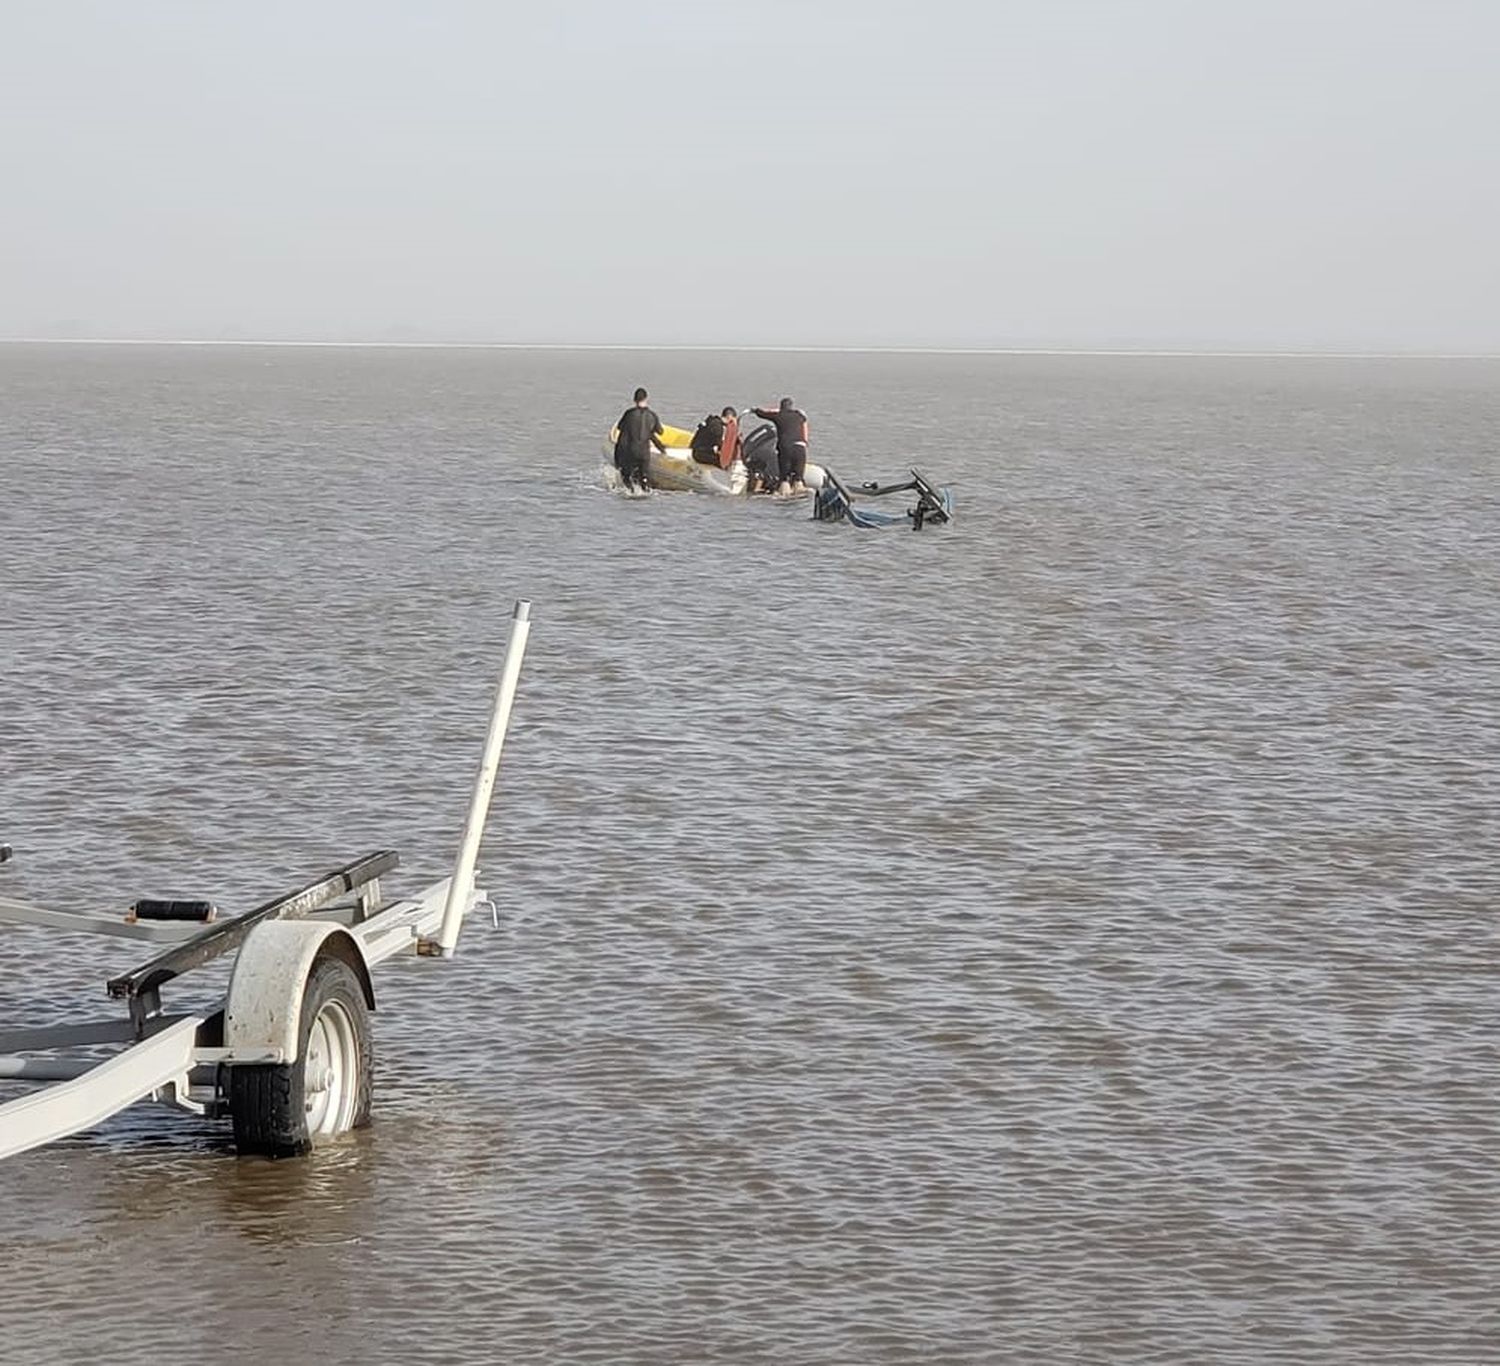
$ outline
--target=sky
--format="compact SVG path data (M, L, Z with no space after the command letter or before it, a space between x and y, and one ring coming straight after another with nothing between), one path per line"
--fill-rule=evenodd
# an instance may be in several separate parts
M1500 352L1500 0L559 0L522 6L506 0L255 0L0 0L0 336L316 339L598 344L1052 347Z

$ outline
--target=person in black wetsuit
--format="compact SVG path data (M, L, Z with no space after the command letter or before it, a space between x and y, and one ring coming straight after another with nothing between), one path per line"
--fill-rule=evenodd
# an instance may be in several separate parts
M803 487L808 448L808 420L806 414L795 407L791 398L783 396L776 411L759 408L753 410L757 416L775 423L777 431L777 452L781 477L795 489Z
M698 427L693 437L691 448L691 454L694 461L701 464L716 466L720 466L720 450L725 434L725 424L722 416L710 414Z
M618 435L614 452L614 461L627 490L638 486L643 490L651 488L647 468L651 446L665 454L665 448L661 440L662 424L647 404L648 394L646 388L636 388L633 406L625 411L618 423Z

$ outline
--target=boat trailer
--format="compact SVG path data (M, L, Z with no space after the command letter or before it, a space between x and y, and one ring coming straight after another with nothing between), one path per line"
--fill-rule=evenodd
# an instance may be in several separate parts
M518 601L454 872L411 898L387 901L380 880L399 865L391 849L368 853L241 914L221 919L216 905L200 900L137 900L126 915L50 909L0 896L0 921L129 938L163 946L148 962L107 982L107 997L124 1004L125 1017L0 1031L0 1079L42 1084L41 1089L0 1105L0 1159L79 1133L147 1098L202 1117L231 1119L236 1150L242 1155L293 1156L370 1120L374 1056L368 1015L375 1008L372 968L398 955L452 958L465 915L489 900L475 885L476 862L529 632L529 603ZM235 955L226 996L200 1012L173 1013L163 1008L162 989L189 971L229 954Z
M848 489L830 470L825 471L825 485L814 493L813 520L835 522L847 522L862 528L878 528L909 524L912 530L922 530L924 526L951 523L953 515L953 500L950 488L935 486L913 467L910 480L883 486L875 482L864 483L855 490ZM916 505L901 512L860 505L858 497L875 498L902 492L917 492Z

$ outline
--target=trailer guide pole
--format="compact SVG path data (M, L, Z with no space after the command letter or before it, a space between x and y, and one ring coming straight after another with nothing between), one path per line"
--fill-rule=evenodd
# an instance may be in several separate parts
M464 914L470 902L476 859L491 798L529 632L529 601L519 601L515 607L507 648L480 768L476 776L472 798L450 887L437 944L442 957L452 957Z

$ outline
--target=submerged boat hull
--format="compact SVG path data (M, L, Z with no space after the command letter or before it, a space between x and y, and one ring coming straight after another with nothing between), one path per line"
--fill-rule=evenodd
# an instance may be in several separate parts
M814 497L813 520L829 522L844 522L864 529L903 526L919 531L925 526L950 524L953 518L953 496L950 488L935 486L913 467L910 480L884 486L868 482L853 491L830 474L825 487ZM875 506L871 500L899 493L916 493L916 505L898 511L895 505Z

